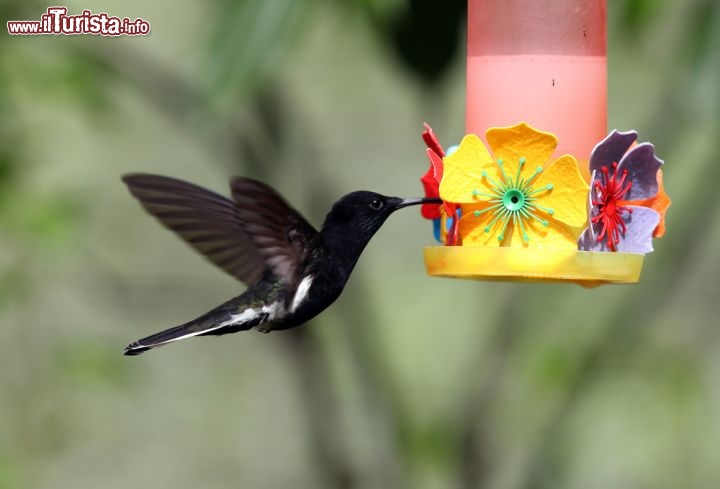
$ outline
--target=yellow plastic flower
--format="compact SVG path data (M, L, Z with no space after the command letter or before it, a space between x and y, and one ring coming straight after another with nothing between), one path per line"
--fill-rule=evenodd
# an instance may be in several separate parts
M515 126L489 129L486 136L492 155L477 135L469 134L464 137L457 151L444 158L444 174L440 186L440 197L445 201L461 204L463 214L459 224L459 231L463 245L491 246L532 247L551 249L577 249L577 240L587 222L587 200L589 188L579 171L577 160L572 155L565 155L547 164L557 145L557 138L553 134L537 130L523 122Z

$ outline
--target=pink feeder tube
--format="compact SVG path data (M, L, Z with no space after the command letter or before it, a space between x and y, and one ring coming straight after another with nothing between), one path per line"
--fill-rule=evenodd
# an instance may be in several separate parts
M555 156L567 153L573 154L580 161L587 161L592 148L607 135L607 102L606 0L468 0L466 130L483 138L488 128L513 125L523 121L539 129L555 133L560 141Z

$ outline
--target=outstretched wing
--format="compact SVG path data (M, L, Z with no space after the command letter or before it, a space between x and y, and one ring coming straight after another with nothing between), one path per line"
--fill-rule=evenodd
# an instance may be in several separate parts
M299 267L304 263L307 252L315 243L319 235L318 231L306 221L303 216L287 204L283 198L273 189L264 183L249 178L239 177L231 181L232 196L235 201L239 219L246 234L254 243L264 262L286 285L287 291L295 291L302 277ZM288 300L292 300L293 294L288 294Z
M184 181L164 176L148 174L129 174L122 177L131 192L140 202L146 211L158 219L162 225L175 232L192 247L226 272L248 285L254 283L261 275L266 265L256 246L243 229L235 203L226 197Z
M297 285L298 276L297 263L303 263L305 244L315 239L318 233L298 212L293 209L270 187L260 182L245 178L234 179L231 184L234 201L196 185L173 178L148 174L130 174L122 177L130 191L141 203L143 207L166 227L174 231L196 250L225 271L248 285L253 284L267 267L282 279L289 289Z

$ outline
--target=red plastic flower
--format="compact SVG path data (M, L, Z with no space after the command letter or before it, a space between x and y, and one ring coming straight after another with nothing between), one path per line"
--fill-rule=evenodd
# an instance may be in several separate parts
M427 146L427 154L430 161L430 165L427 171L421 178L421 182L425 190L425 196L428 198L439 198L439 184L442 178L443 170L442 158L446 155L429 125L424 123L425 130L421 135ZM441 204L422 204L421 209L421 213L424 218L433 220L441 218Z
M430 162L429 170L420 178L425 190L425 196L429 198L439 198L439 186L443 176L443 160L445 153L442 147L430 126L424 122L425 131L421 135L427 147L426 152ZM444 217L452 219L451 226L447 234L447 245L456 245L458 236L457 215L458 205L447 202L440 204L423 204L421 207L421 213L424 218L433 220L438 219L442 219L444 212Z

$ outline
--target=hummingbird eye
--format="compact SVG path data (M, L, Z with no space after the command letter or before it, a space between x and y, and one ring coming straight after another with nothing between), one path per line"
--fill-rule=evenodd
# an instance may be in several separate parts
M380 210L384 207L384 203L382 200L378 199L374 199L370 202L369 206L371 209L376 211Z

